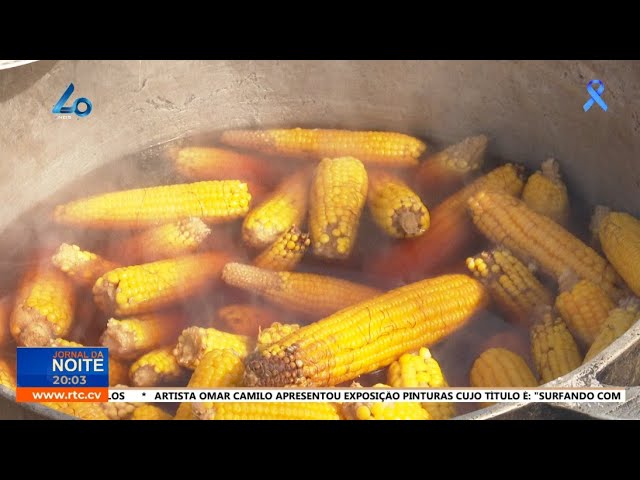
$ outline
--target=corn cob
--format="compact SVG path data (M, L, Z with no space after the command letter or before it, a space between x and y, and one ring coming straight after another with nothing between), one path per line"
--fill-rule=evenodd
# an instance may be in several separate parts
M256 350L262 351L271 345L282 340L287 336L296 331L301 327L297 324L284 324L276 322L259 333L257 340Z
M368 181L367 173L362 162L352 157L341 157L332 159L326 158L319 163L315 171L311 186L310 197L309 223L313 252L317 256L329 259L343 259L348 258L356 240L360 217L367 197Z
M6 295L0 298L0 348L10 342L11 338L10 327L10 323L11 311L13 307L13 299L11 295Z
M203 355L201 360L195 369L188 384L188 388L215 388L237 386L240 384L244 370L242 359L234 350L224 348L212 350ZM210 402L197 404L193 403L182 403L176 413L175 420L188 420L195 419L194 412L194 408L198 415L204 415L214 405Z
M543 384L547 383L572 371L581 364L581 357L578 347L565 322L553 312L550 306L544 306L537 309L534 316L536 322L531 329L531 344L532 352L537 371Z
M129 367L126 363L119 360L110 355L109 356L109 386L122 385L127 385L129 382ZM50 341L50 346L55 347L84 347L84 345L80 343L66 340L61 338L57 338Z
M258 267L276 271L287 271L294 270L305 254L311 242L308 234L301 232L299 228L294 225L279 237L272 245L268 247L254 259L252 263Z
M194 253L211 233L211 229L199 218L191 217L185 219L151 228L137 234L117 245L118 255L129 263L142 263Z
M354 403L345 403L339 405L339 411L342 418L346 420L428 420L432 419L430 413L417 402L358 402ZM380 384L375 384L374 388L390 388L388 385ZM351 387L357 388L361 387L360 383L354 382Z
M111 420L127 420L131 419L134 412L138 406L136 404L128 402L109 402L107 403L101 403L102 408L106 416ZM120 385L115 388L122 388Z
M479 173L484 163L485 154L488 142L488 138L484 135L480 135L466 138L460 142L452 145L424 160L419 166L414 178L414 185L428 205L438 202L464 185L465 181L475 174Z
M107 327L100 340L102 345L109 348L110 356L119 359L134 359L152 350L175 342L184 325L184 319L181 315L169 313L155 313L132 318L118 319L112 318L108 320Z
M6 387L10 389L16 389L16 374L15 361L5 356L0 356L0 386Z
M176 170L183 176L192 180L220 180L233 179L258 181L270 184L277 180L280 170L273 165L273 161L256 156L224 149L211 147L187 147L178 150L173 159Z
M562 317L576 338L590 346L600 331L607 318L610 311L614 309L615 305L600 286L589 280L578 280L577 276L571 271L567 270L559 278L560 293L556 299L555 306Z
M257 402L226 402L213 404L207 411L200 414L199 418L205 420L340 420L337 407L331 403L324 403L302 402L297 403L267 402L263 403Z
M217 316L220 322L225 326L227 330L234 334L250 336L254 337L258 335L261 329L268 327L277 320L277 316L276 312L270 309L247 304L232 304L221 308L217 311Z
M438 363L432 356L429 350L424 347L420 349L418 354L411 353L402 355L399 359L390 365L388 370L387 383L391 386L397 388L411 388L415 387L424 388L448 388L449 386ZM455 416L455 409L453 404L448 402L435 402L433 403L422 403L422 407L426 410L433 419L439 420L448 419Z
M169 346L153 350L137 359L131 366L129 373L132 385L136 387L145 387L177 384L184 378L186 373L178 363L173 353L174 346Z
M640 238L640 221L627 213L613 212L604 207L597 207L592 222L592 227L597 234L605 256L635 294L640 296Z
M500 348L509 350L524 358L529 366L533 367L533 363L531 358L530 335L528 330L510 328L508 329L497 333L493 335L479 345L479 352L492 348Z
M82 402L43 402L42 405L61 412L68 415L84 420L109 420L109 418L102 407L103 403Z
M243 358L254 348L254 342L248 337L220 331L214 328L204 328L193 326L184 330L180 335L173 353L180 365L191 370L197 368L203 357L209 352L213 350L228 350Z
M93 286L96 280L105 273L119 267L119 265L100 256L92 252L81 250L79 246L63 243L52 257L52 263L58 268L72 279L76 283L83 286Z
M378 226L391 237L398 238L408 238L422 235L429 227L430 219L428 210L419 197L406 183L394 175L381 171L370 171L368 175L369 183L367 201L373 219Z
M67 335L72 327L75 304L75 293L71 281L62 273L52 267L36 266L27 271L22 280L16 298L10 321L10 329L12 335L19 345L28 346L46 346L54 338Z
M494 192L480 192L468 201L474 222L481 232L491 240L508 248L523 261L533 260L544 270L557 278L567 269L571 269L581 278L590 280L600 286L612 297L619 297L620 291L615 287L619 280L611 265L596 252L551 219L535 212L518 199Z
M213 281L217 279L224 264L231 260L231 255L225 252L209 252L201 254L190 255L138 265L118 268L105 274L97 280L93 288L95 302L104 312L120 316L146 313L175 304L203 290Z
M248 211L251 199L246 183L236 180L223 180L161 186L113 192L80 199L66 204L57 206L54 215L55 220L62 224L90 228L108 228L115 229L142 228L196 216L208 223L220 223L243 217Z
M533 373L527 365L524 359L518 355L508 350L501 348L492 348L485 351L475 360L470 373L470 386L477 388L503 388L536 387L538 383Z
M171 420L172 416L160 408L153 405L146 404L137 407L133 412L131 416L131 420Z
M280 129L256 131L248 130L229 130L222 134L221 141L228 145L256 150L265 153L302 158L319 159L326 157L353 156L362 160L363 162L393 167L405 167L417 165L417 160L427 147L422 141L404 134L389 132L337 130L321 129L296 129Z
M606 320L585 356L584 363L586 363L605 349L628 330L636 321L640 316L640 300L633 297L627 297L620 301L618 307L610 311Z
M366 268L378 277L409 281L423 278L436 272L470 253L477 240L476 233L466 211L466 201L480 190L497 190L513 196L519 195L524 185L520 177L521 168L508 164L498 168L479 178L463 189L451 196L430 212L431 218L429 233L418 238L405 241L389 248L369 262Z
M550 218L561 225L566 225L569 218L569 200L566 186L562 180L560 174L558 161L552 159L548 159L543 162L541 166L541 171L535 173L528 178L522 193L522 200L529 208L538 213L546 216Z
M381 294L381 290L332 277L305 273L287 272L276 272L238 263L229 263L223 269L222 278L227 284L250 291L261 295L272 303L291 310L317 316L326 316L346 307Z
M245 384L249 386L286 386L290 385L311 386L335 385L390 364L402 355L423 346L430 346L462 326L474 313L486 305L488 296L480 283L464 275L446 275L404 286L344 309L324 319L299 329L278 342L261 351L256 351L246 359Z
M293 225L301 225L306 217L308 201L308 191L311 174L311 169L305 168L286 178L265 200L250 211L243 222L242 229L243 240L250 246L256 248L265 248L274 242Z
M521 262L506 249L498 247L490 251L468 258L466 262L468 270L486 286L497 305L509 319L515 323L528 327L532 324L531 316L532 310L539 305L551 305L553 301L552 293L542 285L528 267Z

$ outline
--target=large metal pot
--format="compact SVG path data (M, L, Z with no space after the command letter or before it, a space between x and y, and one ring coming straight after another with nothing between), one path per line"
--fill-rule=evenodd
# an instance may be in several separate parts
M640 113L640 62L552 61L366 61L41 61L0 72L0 146L0 198L4 206L0 211L0 231L13 223L21 214L107 162L178 137L225 128L287 125L400 130L443 142L452 142L479 131L490 135L492 154L536 166L549 155L560 159L571 190L591 204L599 202L640 215L640 203L636 200L640 187ZM562 386L627 385L627 404L613 408L600 405L561 406L539 404L526 406L504 404L475 412L460 418L580 418L591 416L640 417L640 323L589 364L553 383ZM88 97L94 106L90 116L61 120L50 111L71 81L75 86L74 97ZM598 78L604 82L607 113L597 106L584 113L587 81ZM37 414L58 419L62 415L39 407ZM6 399L0 418L10 407ZM11 398L7 392L0 390L0 396Z

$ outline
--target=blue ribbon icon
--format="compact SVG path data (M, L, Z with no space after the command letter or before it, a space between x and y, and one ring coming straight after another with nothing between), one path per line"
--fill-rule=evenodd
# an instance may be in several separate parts
M600 80L595 79L590 81L587 85L587 91L591 97L583 106L584 111L586 112L596 103L605 111L607 111L608 107L606 103L602 99L600 95L605 91L604 83ZM596 91L592 86L595 82L599 85Z

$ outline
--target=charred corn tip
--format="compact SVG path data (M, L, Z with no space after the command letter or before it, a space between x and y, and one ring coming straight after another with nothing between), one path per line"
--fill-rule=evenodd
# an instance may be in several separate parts
M131 365L130 372L131 381L133 386L140 387L155 386L174 383L184 377L185 372L178 363L173 353L174 346L170 346L155 350L143 355Z
M431 420L432 416L418 402L359 402L355 403L344 403L339 406L341 417L346 420ZM373 388L391 388L386 384L376 384ZM355 382L350 386L353 388L362 388L359 383Z
M541 167L541 171L544 176L550 180L557 182L561 181L560 169L560 165L554 158L550 158L542 162Z
M311 243L310 237L308 233L302 233L298 227L294 225L278 238L272 245L268 247L253 260L253 264L258 267L276 271L282 271L293 270L302 259L304 255Z
M488 142L488 137L484 135L473 136L468 137L461 141L448 147L432 156L429 160L435 161L451 169L464 173L470 172L478 169L482 166Z
M93 285L96 279L108 271L118 267L118 265L114 262L109 261L92 252L81 250L79 246L63 243L52 257L52 263L75 281L84 285Z
M247 336L232 334L220 331L214 328L203 328L194 326L188 328L183 331L178 339L176 346L173 352L179 364L184 367L191 369L197 368L200 362L205 355L213 350L230 350L243 359L253 347L253 343Z
M592 215L589 227L590 231L594 237L598 238L603 220L610 212L611 214L611 209L605 206L597 205L594 210L594 212Z
M261 351L273 344L283 339L300 328L300 325L296 324L283 324L275 321L271 326L260 331L257 341L257 350Z
M172 416L160 408L154 405L147 404L136 407L131 416L131 420L171 420Z
M491 348L486 350L475 360L470 373L470 383L472 387L481 388L536 387L538 383L534 375L531 371L522 357L506 349L500 348Z
M621 336L637 321L640 316L640 300L635 297L626 297L619 302L618 307L610 311L600 331L585 356L583 363L586 363L603 351L616 340Z

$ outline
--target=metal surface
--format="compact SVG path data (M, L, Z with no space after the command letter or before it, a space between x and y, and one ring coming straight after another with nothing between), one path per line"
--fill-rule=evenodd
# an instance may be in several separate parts
M0 229L10 224L24 212L107 162L178 137L225 128L288 125L399 130L443 142L452 142L475 132L491 136L490 154L535 166L550 155L558 159L569 182L569 188L579 198L640 214L637 198L640 187L640 63L615 61L425 61L335 61L123 61L40 62L0 72L0 114L4 120L0 133L0 197L7 208L0 209ZM640 325L636 327L586 366L553 383L560 385L639 385ZM501 405L469 414L462 418L539 418L552 414L561 417L566 410L554 406L524 407ZM58 119L50 110L71 81L75 86L75 95L90 98L94 111L86 118ZM584 413L618 417L638 416L638 395L627 406L611 410L597 405L572 406L570 416L579 417ZM609 108L606 113L595 107L585 113L581 107L587 99L586 83L596 77L607 84L603 96Z

